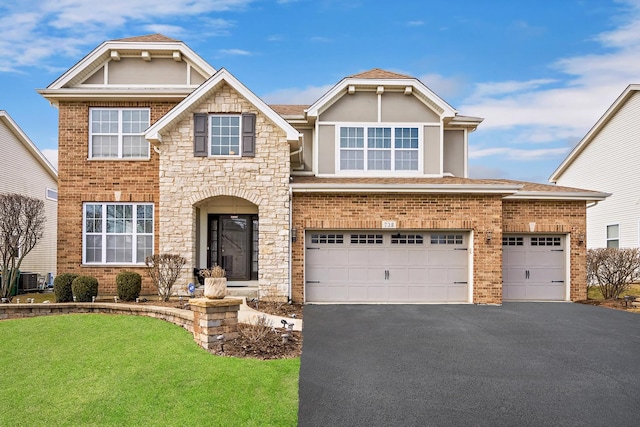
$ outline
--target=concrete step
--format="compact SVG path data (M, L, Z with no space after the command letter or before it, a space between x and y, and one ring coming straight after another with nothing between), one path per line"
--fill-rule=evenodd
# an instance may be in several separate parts
M243 297L249 299L258 298L258 286L247 286L241 287L227 286L227 295L231 297Z

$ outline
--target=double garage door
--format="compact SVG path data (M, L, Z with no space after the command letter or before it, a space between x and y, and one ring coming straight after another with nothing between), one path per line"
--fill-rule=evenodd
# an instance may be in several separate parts
M468 232L412 231L391 232L375 231L322 231L305 232L305 302L362 303L386 302L393 303L471 303L469 283L469 250L470 238ZM502 244L503 300L560 301L567 300L565 235L514 235L504 234Z
M340 231L323 231L309 231L305 232L305 298L307 302L366 302L417 303L423 302L440 303L459 303L470 302L469 289L469 232L440 232L434 231L422 232Z
M567 300L566 268L565 236L557 235L503 235L502 247L503 251L503 300L558 301Z

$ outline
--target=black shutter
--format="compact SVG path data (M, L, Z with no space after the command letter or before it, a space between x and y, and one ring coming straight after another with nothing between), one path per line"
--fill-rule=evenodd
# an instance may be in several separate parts
M208 115L205 113L194 113L194 156L201 157L208 157L208 142L207 131Z
M255 133L256 115L252 113L242 113L242 156L247 157L255 157Z

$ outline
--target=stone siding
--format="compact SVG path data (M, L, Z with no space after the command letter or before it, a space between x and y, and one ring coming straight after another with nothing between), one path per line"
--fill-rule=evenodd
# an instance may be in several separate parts
M207 229L199 230L200 235L196 236L197 209L199 205L213 201L218 196L229 196L238 197L249 201L258 207L259 234L258 277L260 292L279 295L286 299L288 291L289 261L289 175L290 171L289 148L285 132L271 122L250 103L228 85L223 84L189 113L256 113L255 157L194 157L193 152L193 114L186 116L163 135L163 142L160 148L160 243L159 252L181 253L187 260L186 268L177 284L181 285L192 281L191 269L197 265L196 248L198 239L206 239Z

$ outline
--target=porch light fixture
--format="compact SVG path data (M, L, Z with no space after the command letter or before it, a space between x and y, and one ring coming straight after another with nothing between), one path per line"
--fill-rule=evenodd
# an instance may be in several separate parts
M291 231L291 241L295 243L297 240L297 230L296 228L292 228Z
M585 236L584 233L580 233L578 236L578 243L579 245L583 245L585 240Z
M492 231L487 231L486 234L486 243L489 244L491 243L492 239Z

